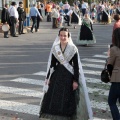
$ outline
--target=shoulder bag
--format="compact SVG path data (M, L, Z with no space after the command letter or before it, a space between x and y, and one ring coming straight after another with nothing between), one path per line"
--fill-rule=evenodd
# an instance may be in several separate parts
M107 69L107 63L105 63L105 66L101 73L101 81L105 83L111 82L110 81L110 77L109 73Z

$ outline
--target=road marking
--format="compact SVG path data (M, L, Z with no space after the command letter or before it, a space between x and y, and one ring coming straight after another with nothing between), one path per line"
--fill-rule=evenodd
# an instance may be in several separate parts
M99 68L104 68L104 65L91 64L82 63L82 66L86 67Z
M95 55L92 57L97 57L104 58L108 58L108 56L106 55Z
M94 117L93 116L93 120L113 120L111 119L105 119Z
M34 105L23 103L10 101L2 100L0 100L0 109L8 110L17 112L21 112L21 113L25 114L25 113L33 115L39 115L39 112L40 106L36 105Z
M25 96L29 96L41 98L43 96L43 92L37 91L36 90L24 89L12 87L2 86L0 86L0 92L8 93L13 94L21 95Z
M92 78L86 77L85 76L86 82L91 83L104 84L107 85L103 82L99 79ZM110 83L107 83L107 84L108 85L110 85Z
M82 61L93 62L105 63L105 60L101 60L95 59L83 58L85 59L81 59Z
M89 70L85 70L83 69L84 74L88 74L99 75L101 74L101 71L97 71Z
M26 78L16 78L18 79L14 79L10 81L23 83L30 84L39 85L43 85L44 84L44 80L39 80Z
M107 102L98 102L94 100L92 100L91 103L92 108L104 110L110 111L109 106Z
M102 53L107 55L108 52L104 52Z
M83 69L84 74L88 74L99 75L101 74L101 71L98 71L86 70ZM32 74L35 75L46 76L46 72L42 71Z
M22 65L26 64L25 65L29 64L33 65L34 64L47 64L47 62L22 62L20 63L0 63L0 65L15 65L13 64L21 65L24 64Z
M12 111L24 113L35 115L38 115L39 113L39 105L34 105L23 103L16 102L12 101L0 100L0 109L10 110ZM21 95L25 96L29 96L41 98L43 95L43 93L39 91L27 89L24 89L12 87L0 86L0 92L8 93L13 94ZM44 80L38 80L34 79L24 78L20 77L22 78L18 78L10 81L15 82L16 82L28 84L41 85L41 87L43 86L44 82ZM87 67L96 68L102 68L105 66L99 64L100 63L105 63L105 60L92 59L84 58L86 59L82 59L82 61L93 62L99 63L98 64L90 64L83 63L82 65ZM108 110L109 108L107 102L98 102L94 100L91 101L92 108L104 110ZM88 93L98 95L103 95L108 96L108 90L96 88L95 87L93 88L87 87L88 89ZM91 78L86 77L86 82L93 83L102 84L106 84L100 81L102 80ZM101 73L101 71L84 70L83 68L84 73L87 74L100 75ZM46 76L46 72L45 71L41 71L36 73L32 74L34 75L37 75ZM100 57L101 55L95 55ZM94 120L97 120L95 117ZM101 57L103 58L105 57ZM109 87L109 84L108 85Z
M34 73L33 75L37 75L46 76L47 72L43 71L39 71L41 72Z
M103 95L108 96L109 92L108 90L95 88L91 88L87 87L88 88L88 92L92 94L99 95Z

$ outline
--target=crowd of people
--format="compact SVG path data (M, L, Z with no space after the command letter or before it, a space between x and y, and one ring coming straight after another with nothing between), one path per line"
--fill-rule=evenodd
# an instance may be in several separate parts
M89 4L83 0L81 1L83 2L77 1L73 2L73 3L72 7L67 1L64 3L62 1L58 3L53 2L51 1L44 4L43 3L38 1L35 5L34 3L30 9L29 17L32 21L33 23L31 29L32 34L35 27L35 32L39 31L40 23L43 19L46 19L47 22L52 22L52 28L62 28L66 24L71 27L72 23L75 29L76 27L76 25L82 25L83 19L86 17L84 16L88 16L91 23L92 24L96 22L100 22L105 24L110 23L113 18L114 20L114 15L116 14L120 14L119 9L119 4L112 4L108 2L105 2L101 1L97 4L98 3L91 3L91 5L87 5ZM23 30L24 26L24 23L26 19L26 15L25 11L23 7L23 3L21 2L19 2L19 6L18 8L16 2L11 2L11 5L5 4L5 6L2 11L1 17L1 21L3 24L7 24L8 23L10 27L10 32L11 36L15 37L19 37L16 34L16 25L18 28L18 34L24 34ZM6 38L8 38L8 31L5 31L4 36ZM91 25L90 25L91 27L93 26ZM84 15L87 14L89 15ZM4 15L5 13L5 17Z

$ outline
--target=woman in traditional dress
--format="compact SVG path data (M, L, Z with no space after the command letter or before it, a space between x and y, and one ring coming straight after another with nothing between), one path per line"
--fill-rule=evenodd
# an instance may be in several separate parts
M88 119L92 120L92 116L93 116L89 98L85 80L79 55L77 47L73 44L70 33L69 32L67 28L61 28L58 36L53 44L50 54L48 64L46 81L44 86L44 90L46 92L41 103L40 113L40 117L41 119L46 118L48 118L52 120L88 120ZM47 85L49 89L45 89L46 88Z
M77 45L85 45L92 44L96 43L96 40L93 34L93 30L92 23L93 23L88 14L85 14L85 18L83 19L82 24L78 35L77 42L76 40Z
M102 21L104 24L111 23L110 18L110 14L109 9L106 4L104 8L103 7L102 17Z
M71 18L71 23L81 25L81 22L80 11L77 5L74 5L73 12ZM76 25L74 25L74 30L76 27Z

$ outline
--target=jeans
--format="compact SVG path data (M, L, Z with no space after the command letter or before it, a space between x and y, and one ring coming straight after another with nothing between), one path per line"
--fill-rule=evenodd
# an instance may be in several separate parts
M85 15L86 11L86 9L84 7L82 10L83 17Z
M120 120L120 114L118 108L116 104L117 100L118 100L120 104L120 82L115 82L117 83L112 83L111 87L110 88L108 99L108 103L110 107L111 112L113 120Z
M102 14L103 13L98 13L97 18L98 22L101 22L101 18L100 18Z
M37 31L37 17L35 16L31 16L33 23L32 28L31 26L31 30L32 32L34 27L35 27L35 31Z

